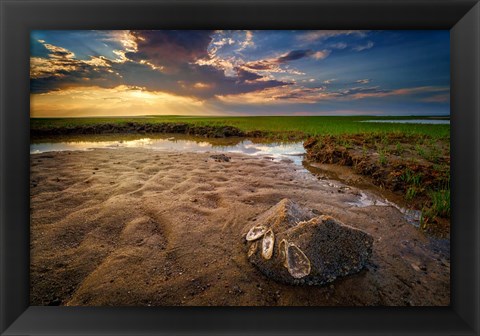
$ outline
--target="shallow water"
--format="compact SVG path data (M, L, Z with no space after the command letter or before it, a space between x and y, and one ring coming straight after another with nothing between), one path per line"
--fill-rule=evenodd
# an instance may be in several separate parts
M338 192L350 194L345 203L350 206L362 208L371 206L388 207L392 207L398 210L403 216L408 223L418 228L421 220L421 211L410 209L404 203L401 197L387 190L379 188L359 175L356 174L348 167L331 164L325 164L311 163L304 161L304 168L319 179L319 183L337 190ZM357 189L357 192L349 193L349 192Z
M87 136L65 137L60 141L47 140L35 142L30 145L30 154L35 154L56 151L90 150L96 148L147 148L155 150L164 151L195 152L209 152L207 151L238 153L260 156L269 156L277 160L287 159L292 161L297 165L302 165L303 156L305 152L302 142L283 143L273 142L265 142L255 143L249 140L243 138L227 139L207 139L198 137L178 136L178 135L160 138L147 136L141 138L125 139L117 135L116 137L99 137L85 135Z
M396 120L384 120L378 119L380 120L368 120L358 121L360 122L381 123L398 123L419 124L450 124L450 120L446 120L442 119L443 120L437 119L416 119Z

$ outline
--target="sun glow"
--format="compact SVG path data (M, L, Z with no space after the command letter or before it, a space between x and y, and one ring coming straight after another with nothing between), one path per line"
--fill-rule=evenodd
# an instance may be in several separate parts
M188 97L183 97L164 92L152 91L148 91L143 88L123 85L110 89L95 87L78 87L72 88L40 94L32 94L30 99L31 105L31 117L48 117L67 116L71 117L80 116L111 116L163 114L189 115L194 114L201 114L206 115L211 114L204 105L204 101Z

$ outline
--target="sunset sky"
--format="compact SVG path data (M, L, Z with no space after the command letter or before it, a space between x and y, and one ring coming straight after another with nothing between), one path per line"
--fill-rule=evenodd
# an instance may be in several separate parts
M281 115L448 115L450 111L449 94L450 83L449 31L274 31L165 31L96 31L31 31L31 117L115 116L152 115Z

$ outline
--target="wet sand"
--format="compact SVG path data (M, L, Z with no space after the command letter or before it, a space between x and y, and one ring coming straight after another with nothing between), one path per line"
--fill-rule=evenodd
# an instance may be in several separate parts
M325 183L288 161L276 161L267 157L230 154L231 162L217 162L209 156L215 153L194 153L162 152L148 149L123 148L35 154L31 158L31 305L105 306L237 305L246 306L319 306L408 305L429 306L450 305L450 240L430 237L409 224L396 208L389 206L356 207L360 192L354 188L345 188L339 183ZM267 278L248 262L243 235L255 222L255 218L284 198L289 198L316 213L330 215L349 225L365 230L374 237L373 256L365 270L324 286L293 286L281 284Z

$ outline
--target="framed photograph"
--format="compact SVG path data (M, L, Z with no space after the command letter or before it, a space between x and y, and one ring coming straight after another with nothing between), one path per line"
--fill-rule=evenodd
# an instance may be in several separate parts
M1 58L1 293L0 330L2 335L173 334L412 334L479 335L479 291L480 87L480 6L477 1L372 2L360 1L249 1L242 3L234 1L1 1Z

